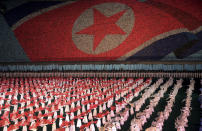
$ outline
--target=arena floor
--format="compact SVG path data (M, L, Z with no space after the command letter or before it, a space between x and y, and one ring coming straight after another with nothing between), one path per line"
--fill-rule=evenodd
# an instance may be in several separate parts
M56 130L54 129L61 130L111 130L114 124L117 130L125 131L130 130L132 125L136 125L135 131L139 129L144 130L158 123L163 123L162 127L163 131L175 131L177 127L183 126L183 124L176 124L178 118L180 122L186 119L181 120L183 115L183 109L187 106L190 113L184 117L189 121L184 124L186 131L195 131L199 130L200 124L200 106L198 98L199 98L200 79L174 78L116 78L69 78L53 77L51 78L0 78L1 118L0 124L2 130L6 128L9 130L15 129L16 130ZM146 119L143 117L145 112L148 115ZM185 104L187 101L191 101L191 105ZM168 113L168 118L164 117L166 112ZM170 107L170 112L168 111L168 107ZM143 122L140 125L139 121ZM173 102L174 104L168 105ZM160 115L164 114L163 117Z

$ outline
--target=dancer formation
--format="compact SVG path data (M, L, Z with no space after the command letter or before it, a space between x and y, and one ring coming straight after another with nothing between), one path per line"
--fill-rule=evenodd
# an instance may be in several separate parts
M1 130L21 130L25 131L30 130L51 130L53 131L58 130L73 131L78 130L93 131L95 130L106 131L126 130L125 126L128 125L127 130L136 131L144 130L151 131L160 131L164 129L165 121L169 119L171 113L175 105L176 97L180 89L183 88L183 79L175 79L171 78L167 79L160 78L156 79L148 78L147 79L141 78L134 79L134 78L87 78L70 78L53 77L49 78L0 78L0 122ZM188 125L189 117L191 114L191 108L192 94L195 88L195 79L190 79L189 84L184 95L186 96L185 103L181 108L181 112L173 123L176 129L180 131L185 131ZM158 112L156 117L150 123L151 116L157 111L156 108L165 95L168 94L168 98L166 100L164 109ZM146 127L144 125L150 122Z

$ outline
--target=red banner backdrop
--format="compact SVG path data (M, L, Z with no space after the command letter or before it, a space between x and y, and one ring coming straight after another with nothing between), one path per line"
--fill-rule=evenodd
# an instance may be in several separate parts
M166 2L158 0L143 2L137 2L133 0L107 0L85 1L81 0L44 13L24 22L14 30L15 34L31 61L92 61L115 60L123 56L129 52L141 46L146 42L159 35L161 35L174 30L184 29L195 30L200 26L201 13L202 11L196 9L197 3L193 6L188 6L182 2L180 4L172 1ZM171 8L160 8L166 6L177 8L176 12L187 12L174 16L174 11L168 12ZM195 21L191 23L185 17L189 14L194 17ZM180 15L184 15L181 19ZM190 1L188 4L192 4Z

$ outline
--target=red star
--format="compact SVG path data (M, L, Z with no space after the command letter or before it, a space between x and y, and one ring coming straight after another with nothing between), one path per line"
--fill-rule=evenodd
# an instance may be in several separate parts
M107 17L98 11L99 10L93 9L94 13L94 24L76 33L77 34L83 34L94 35L94 41L93 50L94 52L96 48L102 40L107 34L122 34L122 35L126 34L120 27L116 25L116 23L125 12L125 10L118 13L112 16L108 17Z

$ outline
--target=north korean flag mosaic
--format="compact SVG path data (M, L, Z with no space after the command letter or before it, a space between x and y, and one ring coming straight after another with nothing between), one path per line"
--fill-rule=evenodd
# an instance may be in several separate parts
M53 2L29 2L19 6L6 12L5 17L8 23L11 27L17 39L30 61L104 61L111 60L113 61L120 60L124 61L129 60L174 60L178 59L187 60L202 60L202 54L202 1L198 0L166 0L150 0L146 1L124 0L79 0L81 1Z
M111 131L202 131L202 119L201 115L202 103L202 0L28 0L0 0L0 131Z

